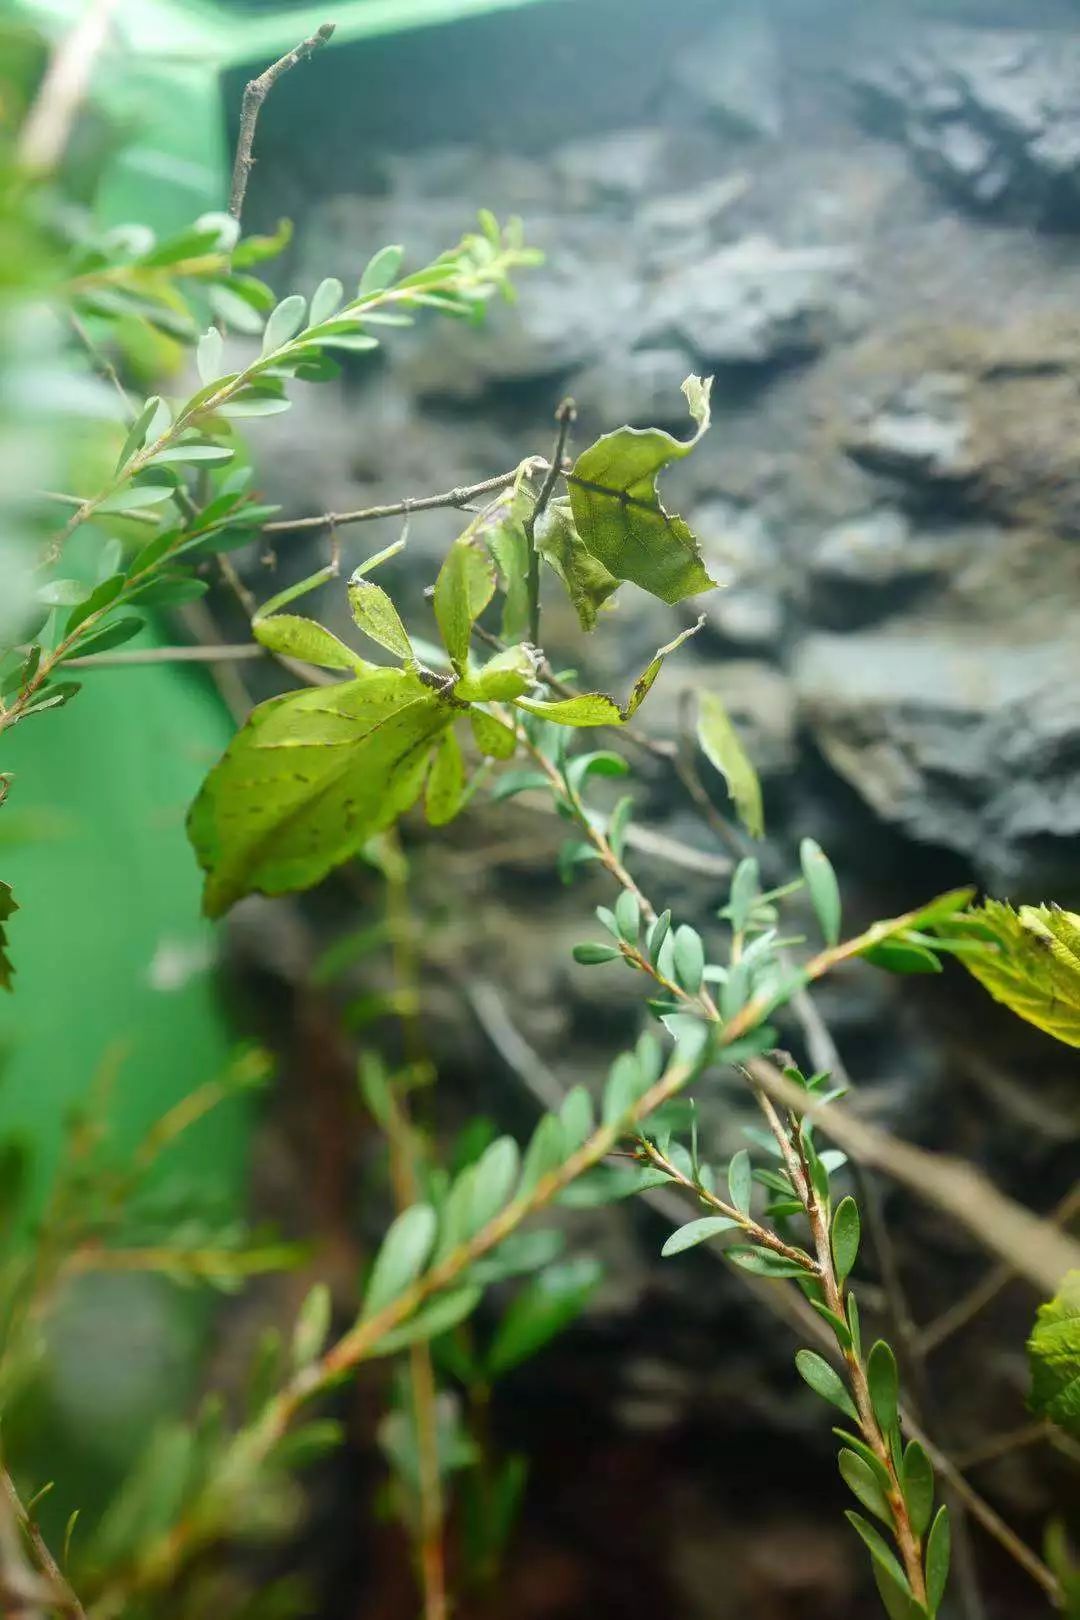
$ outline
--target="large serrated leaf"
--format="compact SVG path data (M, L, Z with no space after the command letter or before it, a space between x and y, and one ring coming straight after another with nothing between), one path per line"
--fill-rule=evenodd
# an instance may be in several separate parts
M1080 1047L1080 916L1053 905L1025 905L1016 910L1008 904L992 900L942 925L948 935L985 941L995 948L961 958L965 967L992 995L1020 1017L1072 1047Z
M569 500L562 498L551 502L537 525L535 540L537 550L561 580L577 613L582 629L588 633L596 627L599 611L621 583L586 546L577 530Z
M1074 1271L1067 1274L1057 1295L1039 1308L1034 1329L1027 1346L1032 1376L1030 1404L1033 1409L1074 1434L1080 1434L1080 1272Z
M204 909L216 917L249 892L276 894L310 887L403 813L419 797L432 751L455 716L456 708L409 670L378 669L337 686L287 694L258 705L204 783L188 816L188 833L206 877Z
M683 519L664 510L657 489L657 476L671 463L687 457L708 427L711 382L690 376L682 386L698 430L690 441L679 441L663 430L624 428L603 436L579 457L569 478L571 508L579 537L587 549L615 579L631 581L670 605L715 586L703 565L700 544Z

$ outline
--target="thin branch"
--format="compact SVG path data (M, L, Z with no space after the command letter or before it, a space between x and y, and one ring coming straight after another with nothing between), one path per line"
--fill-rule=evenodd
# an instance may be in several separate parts
M37 1525L25 1508L7 1468L0 1467L0 1495L25 1536L41 1571L49 1585L49 1591L43 1602L71 1620L87 1620L85 1611L78 1597L63 1573L47 1545Z
M253 147L256 127L261 109L270 92L281 77L328 42L335 29L334 23L325 23L313 34L268 67L246 85L242 102L240 128L233 170L228 212L236 220L240 220L251 170L254 166Z
M92 363L99 373L114 389L119 396L125 421L130 425L134 420L137 412L125 389L114 364L95 342L86 328L74 311L68 311L69 324L86 350Z
M86 655L65 660L65 668L98 668L178 663L220 663L252 660L270 656L269 651L256 643L246 644L205 644L119 650L109 653Z
M746 1064L754 1081L774 1102L817 1121L823 1131L853 1158L890 1176L957 1221L986 1248L994 1250L1037 1286L1053 1294L1066 1272L1080 1267L1080 1244L1002 1193L975 1167L951 1156L926 1152L864 1121L841 1103L820 1104L766 1061L757 1057Z
M1055 1605L1060 1605L1062 1597L1060 1585L1054 1574L971 1485L949 1457L940 1450L905 1409L901 1406L901 1417L905 1430L922 1445L935 1470L962 1501L973 1517L1045 1591Z
M569 433L576 418L576 407L572 399L564 399L557 410L558 433L554 452L536 502L524 524L524 531L528 549L527 595L528 601L529 639L532 645L539 646L540 638L540 557L535 542L535 529L548 505L563 467L564 454Z
M459 486L440 494L411 498L346 512L327 512L299 518L275 520L262 525L262 533L285 533L374 521L399 516L409 516L417 512L445 508L465 508L483 495L497 492L513 484L521 472L521 466L469 486ZM538 470L547 466L542 458L532 458L525 465L527 469Z
M966 1325L993 1301L1008 1284L1022 1274L1013 1266L1006 1263L993 1268L964 1296L923 1329L918 1338L919 1347L924 1354L933 1350ZM1080 1182L1077 1182L1050 1215L1044 1217L1045 1222L1057 1226L1067 1226L1080 1211Z
M52 57L19 135L17 155L20 166L34 175L48 175L58 166L66 148L76 116L88 90L95 62L106 42L117 0L92 0L79 20L65 36Z

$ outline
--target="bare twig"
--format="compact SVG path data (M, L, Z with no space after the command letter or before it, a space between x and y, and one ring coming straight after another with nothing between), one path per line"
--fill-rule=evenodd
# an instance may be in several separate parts
M77 113L87 93L95 62L107 40L111 18L118 0L91 0L80 19L65 36L51 59L19 135L17 155L21 167L33 174L42 175L50 173L57 167L66 148Z
M398 501L345 512L326 512L300 518L274 520L262 526L262 533L282 533L368 522L442 508L464 509L481 496L507 488L515 482L523 468L517 467L509 471L467 486L459 486L440 494L402 499ZM527 470L539 471L548 467L542 458L532 458L524 465Z
M334 31L334 23L325 23L314 33L268 67L246 85L242 101L240 129L234 163L228 211L235 220L241 219L249 177L254 164L253 149L256 126L261 109L270 92L281 77L328 42Z
M540 558L535 542L535 529L550 500L563 469L563 461L567 440L576 416L576 407L572 399L564 399L556 412L558 431L554 453L535 504L524 523L524 531L528 549L527 596L528 600L529 640L535 647L540 644Z
M71 658L65 661L66 668L98 668L149 665L168 663L221 663L253 660L270 656L267 650L257 643L245 644L204 644L131 649Z
M1016 1267L1006 1263L992 1268L971 1290L923 1329L919 1336L919 1346L924 1354L933 1350L966 1325L980 1312L987 1307L1008 1284L1022 1274ZM1045 1222L1059 1226L1067 1226L1080 1211L1080 1183L1076 1183L1051 1214L1044 1217Z

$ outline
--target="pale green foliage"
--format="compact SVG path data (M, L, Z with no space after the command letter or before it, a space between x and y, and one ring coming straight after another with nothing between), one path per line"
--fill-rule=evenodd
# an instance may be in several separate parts
M765 829L761 786L757 774L721 701L714 693L704 691L699 696L697 731L699 745L711 764L723 775L739 819L752 838L763 838Z
M1069 1045L1080 1047L1080 916L1054 905L1023 905L1017 910L1003 901L989 900L971 911L956 930L961 939L986 946L963 955L964 965L994 997L1017 1015Z

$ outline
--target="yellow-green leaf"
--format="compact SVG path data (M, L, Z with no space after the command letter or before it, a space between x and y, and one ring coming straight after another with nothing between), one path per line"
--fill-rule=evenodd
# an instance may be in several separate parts
M1039 1308L1034 1329L1027 1344L1032 1377L1030 1404L1033 1410L1075 1434L1080 1434L1080 1270L1067 1273L1057 1296Z
M516 706L545 719L571 727L619 726L632 717L651 688L666 658L701 627L701 619L684 631L672 641L657 651L649 665L635 683L627 703L621 708L612 697L601 693L587 693L560 700L516 699Z
M690 376L682 386L698 430L690 441L679 441L663 430L623 428L602 437L579 457L569 478L570 503L577 532L586 549L615 579L632 581L662 600L672 604L715 586L704 566L699 542L681 517L666 512L658 496L657 477L668 465L687 456L708 428L711 381Z
M0 988L11 991L14 969L6 948L7 944L7 931L5 925L13 913L19 909L18 903L14 898L11 886L0 880Z
M587 632L595 629L599 611L621 583L585 545L575 526L570 500L563 498L551 502L538 524L535 538L538 551L563 583L576 610L582 629Z
M487 757L505 760L513 756L517 743L516 735L512 729L482 709L472 707L470 711L470 722L477 749Z
M966 968L992 995L1019 1016L1067 1044L1080 1048L1080 916L1054 905L1025 905L1016 910L1008 903L990 900L962 916L950 918L942 930L949 935L985 941L994 948L960 958Z
M494 593L496 578L495 565L486 543L485 534L491 520L489 507L477 517L451 547L441 568L434 588L434 611L445 646L456 668L463 667L467 659L473 625L490 602Z
M204 782L188 817L188 833L206 875L203 906L210 916L220 915L248 892L275 894L310 887L403 813L420 796L431 753L459 709L409 670L376 669L339 685L287 694L259 705Z
M382 588L358 572L350 580L348 586L348 598L353 617L359 628L378 644L407 662L414 661L413 649L406 630L390 597Z
M723 776L740 821L752 837L760 839L764 836L763 800L759 778L719 697L708 691L699 694L697 733L700 747L710 762Z
M466 794L465 768L460 746L452 729L444 732L434 755L425 790L425 810L428 821L433 826L444 825L457 815L465 802Z
M256 640L270 651L280 655L292 657L322 667L334 669L350 669L359 674L373 667L369 664L331 632L314 620L298 615L279 614L252 620L252 632Z

